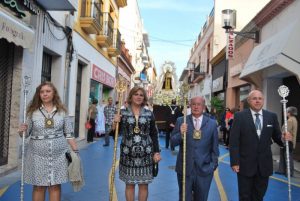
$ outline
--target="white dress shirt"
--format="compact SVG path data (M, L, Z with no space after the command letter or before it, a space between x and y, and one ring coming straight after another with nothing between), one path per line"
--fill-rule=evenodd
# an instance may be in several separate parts
M203 116L202 114L201 116L197 118L193 116L192 119L193 117L194 128L198 130L200 130L202 124ZM196 127L196 121L198 118L199 128Z
M258 111L260 112L256 112L251 109L250 109L252 116L254 124L255 124L256 117L255 113L256 115L258 113L259 115L259 117L261 125L261 129L262 129L263 125L263 115L262 110ZM259 138L261 134L261 130L257 130L256 131Z

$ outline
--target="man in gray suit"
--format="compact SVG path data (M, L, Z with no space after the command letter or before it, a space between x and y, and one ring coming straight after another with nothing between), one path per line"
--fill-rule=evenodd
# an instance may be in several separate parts
M180 150L177 157L176 168L179 190L179 199L182 200L183 157L183 150L182 152L183 144L182 135L186 133L187 142L186 155L186 201L191 201L192 199L196 201L205 201L207 200L211 182L213 177L213 171L217 168L219 152L218 147L218 135L216 121L202 114L205 107L205 99L202 97L195 97L191 99L191 114L186 116L186 124L183 123L183 117L178 118L175 127L172 132L171 142L173 146L180 145Z

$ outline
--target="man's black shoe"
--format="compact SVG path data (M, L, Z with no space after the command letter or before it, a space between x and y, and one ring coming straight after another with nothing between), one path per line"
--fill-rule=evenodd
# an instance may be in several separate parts
M109 146L109 144L103 144L104 148L106 146Z

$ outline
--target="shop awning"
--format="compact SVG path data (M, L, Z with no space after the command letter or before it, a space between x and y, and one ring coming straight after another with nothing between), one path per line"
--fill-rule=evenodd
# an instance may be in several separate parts
M45 10L50 11L74 11L76 10L74 6L75 4L75 0L36 0L37 3L42 6Z
M4 38L10 42L14 43L18 46L22 46L24 48L31 48L33 44L34 38L34 31L30 28L25 25L12 17L2 12L0 12L0 38Z
M300 46L298 42L300 34L300 20L295 21L297 22L292 23L288 26L279 32L263 42L259 45L254 48L243 69L239 78L247 81L259 86L262 79L269 76L283 76L288 73L296 75L300 82Z

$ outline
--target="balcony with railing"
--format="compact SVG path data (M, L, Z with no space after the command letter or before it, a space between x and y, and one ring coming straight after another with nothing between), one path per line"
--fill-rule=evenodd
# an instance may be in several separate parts
M114 29L113 32L113 40L112 47L111 45L108 49L108 54L110 57L114 57L115 56L120 55L121 49L121 35L118 29Z
M123 7L127 6L127 0L116 0L116 2L119 8L120 6L120 8Z
M108 12L104 12L103 15L104 22L103 23L103 28L99 35L96 36L96 40L97 44L101 47L106 47L106 48L110 47L113 43L113 37L114 31L113 26L114 28L114 22L112 18Z
M194 70L194 78L192 82L194 83L198 83L204 79L205 77L206 72L204 62L200 62L196 67Z
M81 27L86 33L91 34L99 34L102 29L103 25L103 14L101 10L102 8L102 1L100 0L81 0L81 6L80 21L80 25Z

